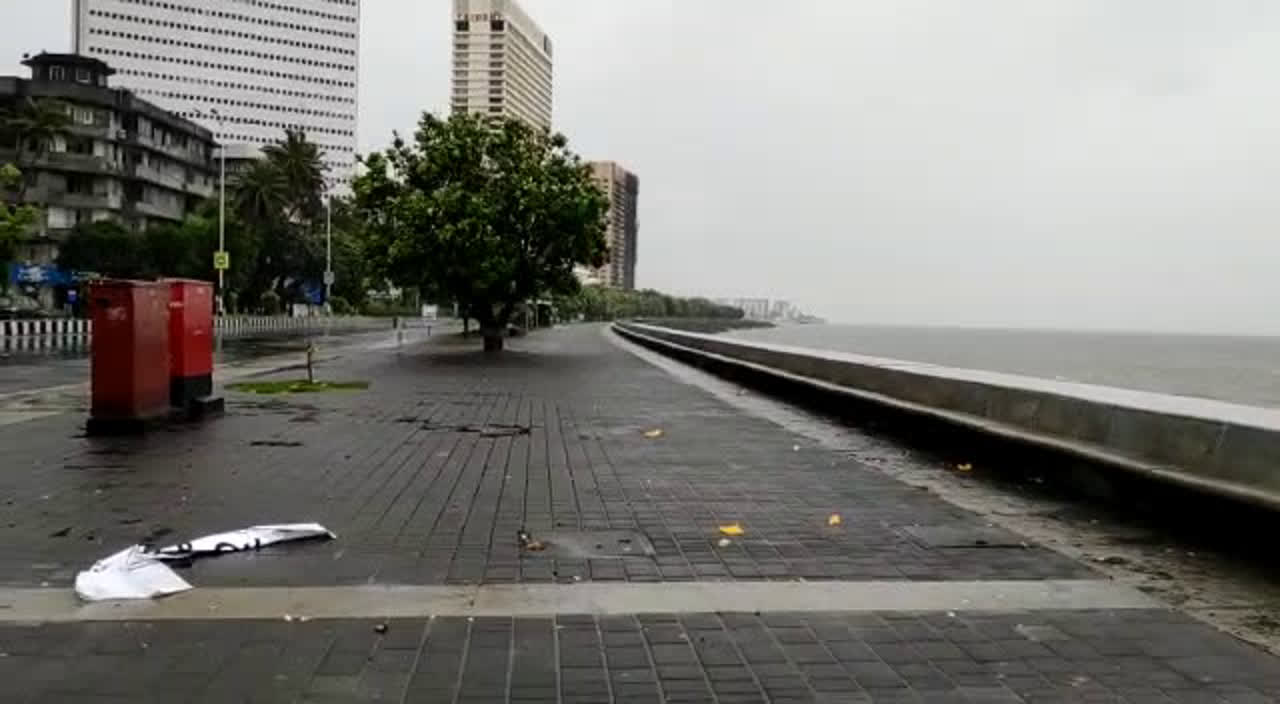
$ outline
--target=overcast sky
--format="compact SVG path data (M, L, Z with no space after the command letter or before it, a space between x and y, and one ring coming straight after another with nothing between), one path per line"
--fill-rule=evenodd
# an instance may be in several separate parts
M1253 0L526 0L525 6L556 41L554 122L585 158L617 160L641 176L639 284L677 293L788 298L836 321L1280 333L1280 1ZM363 151L385 145L393 129L409 130L421 109L444 110L448 100L451 0L365 0L360 141ZM70 47L69 12L65 0L0 0L0 47L13 54L0 68L16 70L21 51Z

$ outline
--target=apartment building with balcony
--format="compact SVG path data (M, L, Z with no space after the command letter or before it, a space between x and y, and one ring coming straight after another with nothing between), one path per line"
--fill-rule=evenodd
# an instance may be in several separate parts
M2 196L12 201L21 196L25 202L41 206L44 217L37 241L55 245L71 228L82 223L113 219L142 230L156 222L179 222L199 203L215 194L218 178L213 157L216 147L211 131L162 109L125 90L111 87L109 78L115 72L103 61L79 55L43 53L22 61L31 71L30 78L0 77L0 109L20 111L27 101L53 101L66 109L72 121L63 132L44 144L24 143L20 154L15 139L0 140L0 162L18 165L26 178L25 194L13 189Z

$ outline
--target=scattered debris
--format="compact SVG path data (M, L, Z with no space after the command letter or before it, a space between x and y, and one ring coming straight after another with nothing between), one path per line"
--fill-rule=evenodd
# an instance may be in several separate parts
M728 547L732 541L727 538L721 538L718 542L718 546L722 548Z
M84 601L90 601L155 598L189 590L193 587L141 546L133 546L97 562L88 570L78 573L75 582L75 592Z
M284 441L267 440L263 441L254 441L250 443L251 446L256 447L286 447L290 448L297 447L302 447L303 443L295 441Z
M321 537L336 538L334 534L317 523L256 526L240 530L206 536L184 543L156 550L149 544L132 546L97 562L87 570L79 573L75 581L75 592L84 601L139 599L155 598L188 590L193 587L180 577L165 563L189 561L199 556L255 549L282 542ZM154 531L153 536L172 531L164 528Z
M744 535L745 531L739 523L735 522L733 523L719 526L720 533L727 536L739 536Z
M532 537L526 529L522 528L517 533L517 542L521 550L532 552L541 552L546 550L547 546L543 541L534 539Z
M1103 556L1095 558L1095 562L1103 564L1118 566L1126 565L1130 563L1130 560L1126 558L1118 556Z
M800 449L800 445L796 444L798 445L793 445L793 452L799 452L801 448Z
M380 623L376 625L375 624L374 629L375 633L382 634L386 634L389 629L388 625L385 623Z
M660 438L664 435L664 431L660 429L655 429L644 432L644 437L651 439L655 439Z
M70 532L72 528L70 527L66 527L50 534L49 538L50 537L58 538L59 537L66 537Z
M842 519L841 515L837 513L832 513L829 517L827 521L828 526L838 526L842 524Z
M283 542L318 538L335 539L336 535L317 523L300 524L263 525L201 537L189 542L166 547L156 551L156 558L163 560L184 560L203 555L252 550Z

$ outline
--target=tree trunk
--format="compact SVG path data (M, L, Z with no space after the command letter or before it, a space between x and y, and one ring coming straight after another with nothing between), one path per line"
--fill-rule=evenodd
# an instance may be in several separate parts
M484 352L493 353L504 351L505 339L504 331L500 329L482 327L481 332L483 336L484 346Z
M472 315L476 320L479 331L484 341L484 351L498 353L504 349L507 330L507 317L500 313L495 314L490 304L472 307Z

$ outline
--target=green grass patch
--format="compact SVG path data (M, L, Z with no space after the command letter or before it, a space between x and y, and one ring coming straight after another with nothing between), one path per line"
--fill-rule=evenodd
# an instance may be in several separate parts
M235 391L258 394L313 393L332 391L343 391L366 390L370 387L369 382L362 381L340 382L331 382L325 381L309 382L305 380L286 380L280 381L245 382L230 384L228 388Z

